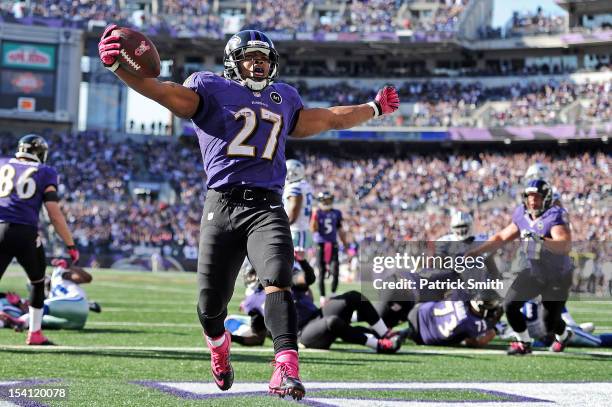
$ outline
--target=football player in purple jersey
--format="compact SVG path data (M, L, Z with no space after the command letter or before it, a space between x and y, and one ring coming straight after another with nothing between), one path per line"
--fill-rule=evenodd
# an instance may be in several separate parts
M347 239L345 231L342 227L342 211L332 207L334 199L333 195L327 191L318 193L317 199L319 202L318 208L313 212L311 219L311 230L314 234L314 240L317 245L317 263L319 271L319 280L320 306L323 307L327 301L325 286L325 279L327 274L331 275L332 279L330 297L333 297L337 291L339 280L338 237L345 248L347 244Z
M501 315L501 308L495 300L473 300L471 301L445 301L418 303L411 310L408 315L410 338L418 344L441 346L457 345L463 343L471 347L482 347L487 345L495 336L494 326Z
M520 238L526 243L523 248L526 259L526 268L519 273L506 295L504 306L508 321L516 335L516 340L511 342L508 351L509 355L521 355L531 353L531 338L528 332L525 317L520 311L525 302L541 295L543 306L547 312L544 319L548 332L555 333L555 340L550 349L555 352L563 351L572 334L561 317L572 281L572 265L568 254L571 248L571 233L566 209L553 205L553 189L545 180L529 180L524 190L523 203L517 207L512 216L512 223L496 234L479 247L468 252L465 256L474 256L484 253L491 253L510 241Z
M181 84L132 75L116 63L121 47L119 35L108 35L117 26L111 25L105 31L99 44L101 61L131 88L166 107L176 116L192 120L200 145L208 189L201 225L197 277L199 292L197 311L211 355L211 369L215 382L221 390L228 390L233 382L234 373L230 363L230 336L223 326L239 269L246 255L254 267L266 291L265 320L274 340L275 367L269 386L270 393L301 399L306 393L299 376L296 313L290 290L293 260L293 250L288 218L283 208L281 196L285 180L285 144L289 136L303 138L329 130L350 128L378 116L392 113L399 108L399 98L394 87L385 87L378 92L375 100L359 105L324 108L305 108L297 91L289 85L275 82L279 72L279 56L271 40L264 33L253 30L240 31L229 39L224 50L224 72L222 77L209 72L195 72Z
M31 345L53 345L43 334L41 328L45 295L44 289L46 264L44 249L38 235L39 214L43 204L56 231L66 245L73 264L79 260L79 254L58 202L59 198L57 192L58 174L52 167L45 165L48 153L48 145L43 137L30 133L19 140L17 151L14 157L0 158L0 279L14 257L25 270L31 284L29 314L29 329L26 344Z

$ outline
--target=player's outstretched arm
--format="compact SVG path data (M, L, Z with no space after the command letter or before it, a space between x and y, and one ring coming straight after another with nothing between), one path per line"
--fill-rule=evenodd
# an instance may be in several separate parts
M308 137L326 131L352 128L373 118L385 114L391 114L399 108L399 98L395 88L388 86L379 91L374 101L359 105L345 106L338 106L327 108L317 108L303 109L296 124L291 136L298 138Z
M465 256L471 257L480 255L484 253L489 253L494 251L498 249L504 245L504 244L517 238L520 236L520 232L516 224L512 223L506 227L502 230L494 235L481 245L473 249L466 252Z
M119 55L120 43L120 36L106 35L116 28L116 25L112 25L106 28L98 45L100 58L104 66L110 70L128 86L144 96L149 98L157 102L168 109L177 116L183 118L191 118L198 108L199 100L199 96L192 90L179 84L170 81L162 82L154 78L145 78L139 77L128 72L119 66L117 59Z

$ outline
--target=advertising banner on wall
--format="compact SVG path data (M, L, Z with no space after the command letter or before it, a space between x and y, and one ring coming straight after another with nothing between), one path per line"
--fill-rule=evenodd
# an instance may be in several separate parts
M53 45L6 41L2 43L2 66L8 68L22 68L38 70L54 70L56 65L56 47Z

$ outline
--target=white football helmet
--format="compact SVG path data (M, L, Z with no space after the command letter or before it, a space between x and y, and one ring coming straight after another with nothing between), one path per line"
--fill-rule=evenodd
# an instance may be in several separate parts
M543 180L550 183L551 179L551 173L547 165L540 163L535 163L528 168L524 176L524 182L526 183L531 180Z
M303 164L299 161L294 159L286 160L286 167L287 171L286 176L286 181L289 183L297 182L303 179L305 175L305 168Z
M451 217L451 233L456 236L458 240L464 240L471 236L472 236L473 218L469 213L461 211L455 211Z

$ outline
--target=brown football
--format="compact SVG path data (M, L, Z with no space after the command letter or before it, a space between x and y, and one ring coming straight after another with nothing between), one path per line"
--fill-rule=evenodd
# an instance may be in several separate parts
M116 35L121 37L120 42L121 45L119 59L121 67L133 74L141 77L150 78L155 78L159 76L160 72L160 58L155 46L149 38L140 32L124 27L120 27L112 31L111 35Z

